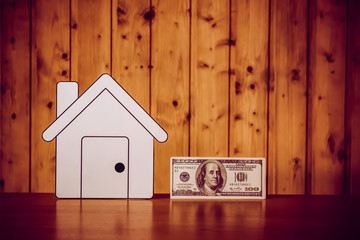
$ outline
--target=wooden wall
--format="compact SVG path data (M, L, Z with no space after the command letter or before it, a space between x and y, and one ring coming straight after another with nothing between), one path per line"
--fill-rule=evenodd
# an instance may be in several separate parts
M0 192L55 192L55 143L44 142L41 137L42 131L55 119L56 85L57 81L77 81L82 92L103 73L109 73L136 99L169 134L168 142L161 144L155 142L155 193L169 193L169 156L267 157L268 167L268 194L360 194L360 32L359 1L353 0L183 0L65 0L59 1L37 0L1 0L1 129Z

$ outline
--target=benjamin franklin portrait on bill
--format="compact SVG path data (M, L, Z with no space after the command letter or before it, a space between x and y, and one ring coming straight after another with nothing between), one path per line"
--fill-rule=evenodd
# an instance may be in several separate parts
M196 181L198 189L204 194L208 196L219 196L222 194L220 194L225 185L226 181L226 171L223 165L219 161L215 160L206 160L200 165L199 166L196 172Z

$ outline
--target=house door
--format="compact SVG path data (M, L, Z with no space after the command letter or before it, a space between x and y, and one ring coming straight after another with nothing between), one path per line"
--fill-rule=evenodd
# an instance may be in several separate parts
M81 198L128 198L128 184L129 148L129 140L125 137L85 137L82 139L81 188Z

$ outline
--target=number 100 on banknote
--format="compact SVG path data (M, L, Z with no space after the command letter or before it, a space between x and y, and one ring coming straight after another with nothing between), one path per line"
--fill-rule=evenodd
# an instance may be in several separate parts
M170 197L174 199L266 199L266 165L265 158L217 158L183 157L171 157L170 172L171 177L170 186Z

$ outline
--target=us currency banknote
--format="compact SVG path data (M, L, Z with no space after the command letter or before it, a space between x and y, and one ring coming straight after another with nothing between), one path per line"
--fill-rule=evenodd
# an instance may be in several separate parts
M176 199L212 198L217 199L225 198L232 199L266 199L266 167L265 158L205 158L183 157L171 157L170 172L171 176L170 187L170 197Z

